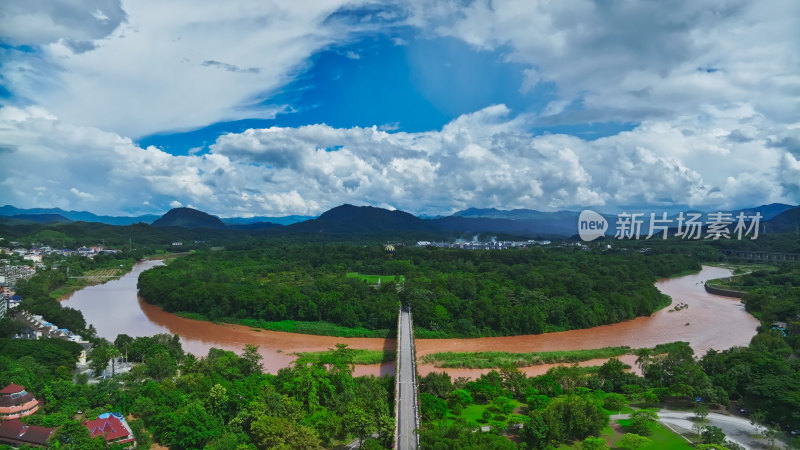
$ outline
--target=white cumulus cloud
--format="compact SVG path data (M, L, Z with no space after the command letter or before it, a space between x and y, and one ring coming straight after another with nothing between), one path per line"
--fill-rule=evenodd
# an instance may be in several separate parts
M11 0L0 5L0 39L19 45L39 45L37 52L12 49L2 50L3 62L0 69L4 84L16 97L43 107L60 117L69 117L72 123L110 130L128 136L137 137L162 131L196 128L220 121L250 118L271 118L285 109L285 105L265 105L271 93L306 68L313 53L366 27L352 24L346 26L329 17L344 5L358 5L357 1L335 0L316 0L303 2L180 0L176 1L140 0L121 3L114 0L87 0L75 2Z
M638 205L686 205L709 208L732 208L779 201L797 203L800 199L800 162L785 146L797 128L769 124L763 116L739 107L702 111L698 116L669 121L649 120L630 131L591 141L563 134L532 135L527 129L528 116L512 116L504 105L497 105L457 118L438 131L414 133L381 131L376 127L333 128L327 125L257 129L220 136L205 155L174 156L154 147L141 148L127 138L94 128L72 125L39 108L0 107L0 197L20 208L47 205L112 214L154 213L187 204L221 216L316 214L343 203L386 205L415 213L440 214L468 207L527 208L550 210L590 207L608 211Z
M644 119L668 118L694 112L706 105L726 105L731 102L748 103L771 120L790 124L797 120L797 96L800 80L797 31L800 27L800 3L793 0L770 0L763 2L740 0L723 0L708 2L685 0L668 3L639 0L619 2L568 0L541 2L522 0L478 0L467 2L416 0L411 2L409 22L433 35L457 38L481 50L503 51L507 59L527 66L520 89L524 94L541 82L554 82L558 95L544 110L539 124L616 120L638 122ZM573 104L581 105L577 110L566 107Z

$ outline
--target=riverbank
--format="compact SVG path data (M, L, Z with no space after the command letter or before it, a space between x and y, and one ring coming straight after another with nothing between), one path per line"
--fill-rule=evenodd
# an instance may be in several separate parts
M139 264L145 261L160 261L187 255L191 252L177 252L175 253L159 253L145 256L140 260L135 260L131 259L114 261L113 266L97 268L86 272L79 276L72 276L68 278L66 284L50 292L50 296L60 302L66 299L75 292L84 288L91 286L101 285L111 281L117 280L131 272L136 264Z
M87 271L81 275L68 277L66 283L58 288L50 292L50 297L58 301L62 301L68 297L73 293L87 287L106 283L110 281L117 280L130 272L138 261L131 260L115 260L113 266L103 267Z
M349 327L322 321L306 321L292 320L270 321L252 318L246 318L240 319L225 317L218 319L212 319L201 313L185 311L177 311L172 313L180 317L223 325L241 325L250 327L257 330L265 330L303 334L349 338L355 337L372 338L394 338L396 330L392 328L388 329L369 329L362 327ZM414 332L415 339L476 339L496 337L487 333L479 336L470 336L426 329L421 327L415 327ZM395 276L379 275L363 275L353 272L345 274L349 278L359 277L368 280L381 278L385 280L394 280ZM651 315L661 311L673 303L669 295L663 295ZM579 330L581 329L565 329L549 326L542 334ZM657 280L656 284L661 281L698 273L696 270L683 271L671 278ZM500 337L513 337L514 335L509 336L500 335ZM404 277L399 276L402 282Z
M340 337L393 338L396 331L387 329L371 330L364 328L356 328L346 327L322 321L314 322L289 320L277 321L266 321L255 319L223 319L218 321L214 321L201 314L188 312L175 312L177 316L195 320L206 321L221 325L228 324L244 325L252 328L256 330L265 330L314 335Z
M750 287L744 285L743 278L754 271L765 272L773 272L778 270L777 266L765 264L760 264L749 263L745 264L736 264L720 265L720 267L726 267L734 271L731 276L708 280L705 284L706 291L713 294L738 298L742 298L747 294Z
M711 348L722 350L735 346L747 346L760 322L746 312L739 300L711 295L703 290L703 281L730 275L729 270L704 265L702 271L688 276L657 281L656 286L662 293L670 296L675 304L684 303L690 307L672 313L665 308L651 315L613 324L586 329L534 335L460 339L416 339L416 350L419 361L427 354L450 352L491 352L526 353L599 349L605 347L649 347L678 340L688 342L699 357ZM124 333L135 337L160 333L178 334L186 351L204 357L212 346L240 353L246 344L258 345L267 371L274 374L297 358L296 353L325 351L343 343L354 349L378 351L395 351L394 338L338 337L303 334L259 329L240 324L219 324L180 317L145 302L137 296L136 282L139 273L162 263L158 261L146 261L136 265L132 271L120 279L76 292L63 305L83 311L87 321L96 327L100 336L113 341L119 333ZM446 371L453 377L463 376L474 378L492 369L438 368L431 364L419 364L419 374ZM393 362L386 363L356 366L356 373L366 375L393 374ZM563 364L544 364L519 368L527 375L544 374L549 368ZM579 366L603 365L607 357L580 362ZM634 365L636 356L623 354L620 358L625 364Z
M420 364L430 364L438 368L496 368L506 365L518 367L523 367L547 364L569 364L583 362L595 359L607 359L633 353L634 349L627 346L620 347L608 347L597 349L588 349L548 352L513 353L500 351L486 352L456 352L436 353L424 355L420 359Z
M720 278L729 274L729 270L704 265L700 272L683 277L660 280L654 284L663 293L671 297L674 303L684 303L690 306L677 312L670 312L665 308L649 316L640 317L618 323L590 328L537 335L438 340L418 339L417 350L419 355L446 351L463 352L481 352L502 350L515 353L570 350L625 346L636 347L653 347L659 344L676 341L687 341L699 356L711 348L721 350L736 346L746 346L759 324L757 319L745 311L743 305L738 300L709 294L703 288L703 283L709 279Z

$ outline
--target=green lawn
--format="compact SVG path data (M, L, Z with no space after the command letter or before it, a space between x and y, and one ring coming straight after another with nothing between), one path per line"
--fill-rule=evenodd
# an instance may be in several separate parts
M653 444L645 449L649 450L690 450L694 448L684 438L668 429L659 423L657 428L648 438L652 440ZM615 421L623 426L621 432L614 429L610 426L606 426L600 433L600 437L606 440L611 449L620 449L620 447L616 447L615 443L621 439L624 433L630 432L629 427L630 423L630 419L623 419ZM580 443L570 443L561 445L557 448L561 450L572 449L580 449Z
M396 359L396 352L391 351L356 349L349 349L352 351L354 364L375 364L392 361ZM318 352L308 352L298 353L298 356L314 359L314 360L325 354L329 353L329 351L320 351Z
M653 442L652 446L646 447L650 450L694 449L684 438L668 429L663 424L659 423L658 426L649 437ZM623 419L617 421L622 427L623 434L629 432L630 419ZM623 436L618 435L606 440L614 449L613 444ZM607 436L601 436L605 438Z
M380 281L381 283L390 282L395 282L402 283L404 280L404 276L400 275L374 275L360 274L356 272L350 272L346 273L346 278L357 278L370 284L376 284Z
M607 426L602 429L599 437L605 439L607 443L616 442L617 439L621 438L621 435L617 436L615 440L614 436L615 432L610 426ZM579 450L581 447L579 442L575 443L568 443L562 444L555 448L559 450L575 449Z
M484 426L491 425L491 420L488 422L483 422L482 415L485 410L491 406L490 404L471 404L464 408L459 416L454 415L451 411L446 417L448 424L454 423L457 418L462 418L469 424L479 426ZM508 424L508 419L515 417L524 422L528 417L513 413L506 416L509 418L503 422ZM525 405L515 400L511 399L514 405L515 410L519 407ZM502 414L500 413L493 413L493 416L497 414Z

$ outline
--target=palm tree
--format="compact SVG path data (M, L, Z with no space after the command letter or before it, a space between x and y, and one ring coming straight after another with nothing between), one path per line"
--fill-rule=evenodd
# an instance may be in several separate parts
M117 358L121 356L121 354L120 350L113 346L108 349L108 356L110 357L112 365L112 378L115 374L115 363Z

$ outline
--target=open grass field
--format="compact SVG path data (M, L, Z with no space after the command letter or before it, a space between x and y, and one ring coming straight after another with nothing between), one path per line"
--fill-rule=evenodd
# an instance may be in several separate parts
M476 426L485 426L490 425L494 421L492 420L487 421L482 418L485 410L486 411L492 406L489 404L470 404L461 411L460 415L456 416L451 411L445 418L448 424L454 423L456 419L460 418L465 420L469 424ZM506 420L501 421L507 426L510 420L515 419L521 422L527 421L528 417L518 414L513 413L506 416ZM512 399L515 410L525 405L517 401ZM491 413L493 417L502 413Z
M673 450L690 449L694 448L684 438L668 429L664 425L659 423L653 432L649 437L654 443L646 448L654 450ZM618 448L613 445L621 439L624 433L632 432L630 429L630 419L621 419L616 421L619 431L618 436L613 436L607 440L612 448ZM605 438L607 436L601 436Z
M652 440L652 445L645 447L649 450L689 450L695 448L683 438L660 424L648 438ZM616 443L621 440L624 434L630 431L630 419L622 419L611 423L602 430L600 435L609 445L611 449L622 449L622 447L617 447ZM581 449L580 442L576 443L562 444L557 448L561 450L574 449Z
M351 349L353 356L353 363L362 365L371 364L377 364L392 361L396 359L396 352L390 351L355 349ZM315 360L321 356L328 353L328 351L322 351L318 352L309 352L297 353L298 356Z
M404 276L400 275L374 275L360 274L356 272L349 272L345 274L347 278L357 278L370 284L376 284L380 281L381 283L392 282L402 283L404 280Z
M99 269L86 272L83 276L86 278L106 278L120 276L123 274L123 270L120 268L106 268L102 269Z

